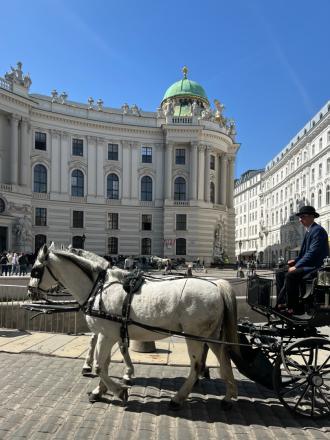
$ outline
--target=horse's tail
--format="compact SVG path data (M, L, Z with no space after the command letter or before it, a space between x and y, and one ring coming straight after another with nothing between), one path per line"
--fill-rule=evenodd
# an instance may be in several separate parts
M216 282L222 294L224 302L224 311L222 328L220 338L222 340L233 344L228 347L230 351L234 351L235 353L239 354L238 336L237 321L237 303L235 294L229 282L225 280L219 280Z

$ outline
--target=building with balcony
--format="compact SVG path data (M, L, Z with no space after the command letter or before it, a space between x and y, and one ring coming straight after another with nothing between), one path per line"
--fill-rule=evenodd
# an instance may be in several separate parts
M31 78L22 72L22 63L0 78L0 249L34 252L45 242L82 247L102 255L156 255L172 257L198 258L208 264L216 256L227 254L230 259L234 258L234 214L233 202L235 157L239 146L235 140L235 123L224 116L222 104L216 99L214 111L202 86L188 78L188 70L183 68L183 77L168 88L156 112L142 111L138 106L125 104L119 109L106 107L101 99L89 98L87 104L69 101L67 93L54 90L47 96L29 92Z
M330 234L330 101L328 101L313 117L266 166L264 172L256 171L249 171L241 176L235 183L234 203L237 217L236 232L235 253L239 256L241 242L243 251L251 255L258 255L259 260L268 263L277 263L279 256L288 259L297 256L303 238L304 230L295 214L302 205L313 205L321 216L317 220ZM248 204L256 174L260 181L255 188L259 201L255 210L256 202ZM244 216L241 224L241 217L244 213L242 204L246 205L246 222L253 220L255 225L244 225Z

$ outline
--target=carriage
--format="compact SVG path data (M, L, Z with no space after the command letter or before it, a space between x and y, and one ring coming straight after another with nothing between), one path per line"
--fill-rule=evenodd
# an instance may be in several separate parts
M330 260L326 260L323 267L319 270L316 277L307 283L305 298L306 314L301 316L288 315L274 307L274 284L272 279L255 276L249 278L247 283L247 301L251 309L263 316L265 323L257 324L245 319L238 322L238 332L239 340L217 340L201 333L189 331L189 326L180 331L154 323L150 325L142 324L126 315L125 320L134 327L137 335L146 330L142 336L155 332L159 335L163 332L165 336L173 335L185 337L188 342L208 343L212 350L217 351L217 345L228 349L222 351L221 355L230 354L232 360L242 374L254 381L274 391L283 405L295 414L315 418L330 416L330 343L326 330L330 324ZM32 276L36 281L37 288L43 281L46 266L48 270L48 278L54 282L58 276L58 272L53 273L55 266L49 267L49 253L40 256ZM24 305L27 309L47 313L59 311L63 312L66 307L61 304L52 304L46 302ZM57 252L55 257L63 257L63 271L69 260L73 264L79 263L79 258L67 255L62 252ZM122 323L124 319L117 315L97 312L96 317ZM191 387L196 376L196 366L193 360L189 382ZM178 276L173 278L173 282L185 286L188 278ZM205 280L204 288L211 293L217 284ZM189 279L199 292L201 278ZM227 377L230 393L234 396L231 379ZM180 405L187 395L181 397L179 390ZM107 381L107 376L100 376L102 380ZM209 300L208 295L204 295L205 300ZM161 280L157 286L160 291ZM117 280L111 283L121 284ZM214 310L207 309L209 314ZM90 298L85 303L90 303ZM240 351L236 349L239 345ZM193 354L192 359L196 359Z
M293 413L314 418L326 417L330 416L330 345L329 336L330 314L330 259L326 259L322 268L311 278L304 281L302 301L305 313L301 315L290 315L274 307L274 284L272 279L255 276L250 277L247 282L247 301L251 309L264 317L264 323L256 324L246 319L241 320L238 325L239 339L241 346L240 357L232 353L232 358L240 372L252 380L274 391L283 405Z

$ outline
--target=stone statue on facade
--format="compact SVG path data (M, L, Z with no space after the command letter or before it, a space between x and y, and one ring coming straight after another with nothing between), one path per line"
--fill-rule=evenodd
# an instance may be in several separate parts
M131 111L132 109L132 114L136 116L140 116L140 111L136 104L134 104L133 106L132 104Z
M88 100L88 109L93 109L94 101L95 100L91 97L89 97Z
M214 98L214 103L216 108L215 115L215 120L218 122L221 127L226 127L227 122L227 118L225 118L223 114L225 107L219 100L215 99Z
M165 106L164 113L166 117L168 116L172 116L174 112L174 106L172 100L169 100L166 104Z
M29 221L27 215L24 215L24 217L20 217L17 222L15 229L15 233L16 235L17 241L20 245L24 245L29 237L30 232Z
M122 108L124 116L125 115L129 113L129 105L126 103L124 103L121 108Z
M51 92L52 102L58 102L58 93L56 89L53 89Z
M10 67L11 71L5 73L4 77L8 82L18 84L28 89L31 86L32 82L30 77L29 74L25 75L24 77L22 69L22 64L21 62L17 62L17 66L16 68Z
M199 108L198 104L196 100L194 100L191 106L191 112L192 116L197 116L199 112Z
M213 256L216 257L222 257L224 252L223 240L224 226L224 222L220 220L217 224L214 233L213 252Z
M201 115L201 119L206 120L212 120L213 116L212 111L210 108L204 108L206 109L202 110Z
M237 135L235 122L232 118L229 122L228 133L230 136L235 137L236 133Z
M97 102L97 109L98 111L102 111L103 107L103 101L102 99L98 99Z
M60 98L61 104L65 104L66 102L66 100L68 96L68 95L65 91L61 93Z

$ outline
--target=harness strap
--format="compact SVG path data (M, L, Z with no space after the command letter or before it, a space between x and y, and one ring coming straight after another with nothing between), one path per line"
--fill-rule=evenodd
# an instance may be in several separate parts
M122 309L122 318L120 331L120 335L123 343L127 345L128 348L129 346L129 341L128 328L130 312L131 308L131 304L134 292L133 291L134 286L133 285L133 280L131 280L130 283L130 289L125 298L123 302Z

